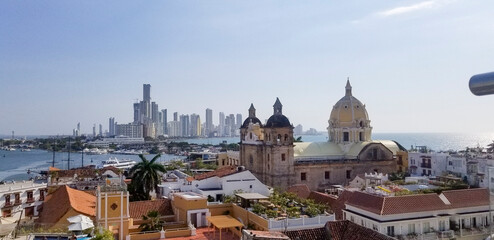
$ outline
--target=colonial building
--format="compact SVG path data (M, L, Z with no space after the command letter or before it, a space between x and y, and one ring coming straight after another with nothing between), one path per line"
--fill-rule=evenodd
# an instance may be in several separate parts
M274 112L264 126L256 116L253 104L249 110L249 116L244 122L241 128L241 135L240 158L241 164L251 171L257 178L267 185L284 189L295 184L307 184L311 190L322 190L334 184L346 184L358 174L377 172L388 173L397 171L397 155L406 150L396 142L387 140L372 140L372 129L365 105L352 95L352 88L348 80L345 89L345 96L338 101L333 107L329 118L328 135L330 139L326 142L294 142L293 133L294 128L287 117L282 114L282 104L278 98L274 105Z

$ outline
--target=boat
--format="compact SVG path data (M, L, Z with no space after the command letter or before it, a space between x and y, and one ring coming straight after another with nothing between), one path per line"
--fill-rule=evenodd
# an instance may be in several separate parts
M107 160L103 160L99 166L98 164L98 168L111 167L109 166L115 167L121 169L129 169L133 167L136 163L135 161L131 160L119 160L115 157L111 157Z

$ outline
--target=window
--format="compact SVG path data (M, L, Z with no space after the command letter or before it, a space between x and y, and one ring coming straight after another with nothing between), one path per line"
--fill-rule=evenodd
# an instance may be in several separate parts
M387 226L387 235L390 236L394 236L395 235L394 230L394 226Z
M267 159L269 163L270 160L270 154L267 154Z
M349 132L343 132L343 141L348 142L349 140Z
M444 220L440 220L442 221L439 221L439 231L445 231L446 229L446 225Z
M423 222L423 232L425 233L429 233L430 231L430 224L429 222L425 222L424 224Z
M286 160L286 156L283 152L283 154L281 154L282 161L285 161Z
M325 179L330 179L330 171L325 171Z
M347 170L346 173L346 178L349 179L351 178L351 170Z
M364 137L363 132L360 132L359 135L359 139L360 141L364 141Z
M11 204L10 199L10 195L5 195L5 206L10 206Z
M286 133L284 136L284 140L285 142L288 141L288 135Z
M34 192L31 191L27 192L27 202L34 202L33 193Z
M11 209L4 209L2 212L2 216L5 217L11 217Z
M15 204L21 204L20 193L15 193Z
M249 138L252 139L252 132L249 133Z
M373 228L371 228L375 231L378 231L378 228L376 224L373 224Z
M415 233L415 224L413 223L409 224L408 225L408 234Z
M44 201L44 190L42 189L38 190L40 191L40 198L39 199L40 201Z
M307 177L305 172L302 172L301 175L301 181L306 181L306 177Z
M279 133L277 137L277 142L280 142L282 137Z
M355 222L355 221L353 214L350 218L351 222Z

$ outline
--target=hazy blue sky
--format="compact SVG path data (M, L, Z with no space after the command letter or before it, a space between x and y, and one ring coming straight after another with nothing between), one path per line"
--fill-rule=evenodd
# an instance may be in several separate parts
M148 1L32 1L0 0L0 133L9 134L14 129L17 135L34 134L70 134L79 121L84 133L91 132L93 123L102 123L107 130L109 117L115 117L117 122L126 123L132 120L132 102L142 98L142 83L151 83L151 98L170 113L177 111L181 114L200 113L203 122L206 107L214 110L214 124L218 123L218 112L247 114L250 103L254 103L259 119L269 118L276 97L281 98L284 113L293 123L322 130L326 128L332 106L343 96L346 78L350 77L354 95L365 103L375 132L494 132L494 96L476 97L468 90L468 80L473 74L494 71L494 2L490 0L373 1Z

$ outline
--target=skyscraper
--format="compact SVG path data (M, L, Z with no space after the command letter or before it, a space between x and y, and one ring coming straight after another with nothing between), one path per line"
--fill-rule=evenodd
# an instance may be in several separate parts
M138 123L142 121L139 120L141 120L140 115L141 117L140 108L140 103L135 103L133 104L134 116L134 123Z
M207 108L206 110L205 129L205 135L206 137L210 137L213 131L213 124L212 117L213 113L212 109Z
M173 121L178 121L178 112L174 112L173 115Z
M162 109L161 111L162 115L162 119L160 120L162 120L163 132L164 135L168 134L168 126L167 122L168 124L167 117L167 109Z
M99 124L99 136L103 136L102 124Z
M190 134L191 136L196 137L201 135L201 125L200 116L196 114L192 114L190 117L190 130L191 128Z
M183 137L189 137L190 135L190 120L189 115L180 115L180 119L181 133Z
M94 124L93 127L93 137L96 137L96 124Z
M243 121L242 120L242 114L239 114L239 112L236 116L236 130L240 129L241 126Z
M151 101L151 97L150 93L151 89L151 85L149 84L143 84L143 101L151 102L149 101Z
M225 134L225 116L223 112L219 112L219 128L218 135L220 136L224 136Z
M115 136L115 119L114 117L110 117L109 120L109 136Z

